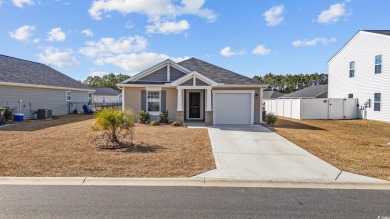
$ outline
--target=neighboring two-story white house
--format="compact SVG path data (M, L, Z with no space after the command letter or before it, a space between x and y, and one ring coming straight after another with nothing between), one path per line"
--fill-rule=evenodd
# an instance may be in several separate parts
M390 122L390 30L363 30L356 33L349 42L336 53L328 63L329 68L328 89L328 98L358 98L361 117L372 120L376 120Z

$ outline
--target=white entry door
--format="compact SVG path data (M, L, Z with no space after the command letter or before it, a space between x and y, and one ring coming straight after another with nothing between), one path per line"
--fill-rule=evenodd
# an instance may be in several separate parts
M214 113L213 111L214 124L253 124L253 117L254 91L214 91L213 100L213 107Z

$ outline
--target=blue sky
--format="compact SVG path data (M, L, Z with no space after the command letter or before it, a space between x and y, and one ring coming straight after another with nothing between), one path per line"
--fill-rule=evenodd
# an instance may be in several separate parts
M0 0L0 54L45 63L73 78L83 80L90 75L99 75L112 72L132 75L167 58L178 61L191 57L195 57L248 76L263 75L269 72L277 74L320 73L327 72L327 61L360 29L388 29L390 0L348 0L344 1L330 0L293 0L287 1L275 0L271 1L261 0L228 1L216 0L119 0L74 1L70 0Z

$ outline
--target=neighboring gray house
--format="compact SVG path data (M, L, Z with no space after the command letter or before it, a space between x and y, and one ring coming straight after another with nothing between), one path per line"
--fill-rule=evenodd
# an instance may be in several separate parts
M263 90L263 101L272 99L276 99L284 95L284 94L277 91L269 91L265 90L264 92Z
M282 95L284 96L279 97L279 99L306 99L323 98L327 98L328 96L328 85L326 84L324 85L313 85L294 92L287 94Z
M100 88L102 87L93 87L90 89L94 89L96 91L94 92L93 93L93 102L96 103L116 103L121 102L121 92L117 91L112 88L108 87Z
M76 109L82 113L82 105L87 104L91 101L93 89L92 89L73 79L43 64L2 55L0 55L0 106L7 106L15 109L20 112L24 113L25 118L32 118L36 109L51 109L54 116L57 115L67 114Z
M130 108L136 111L144 110L149 112L152 116L152 120L158 120L158 115L165 110L169 110L169 120L173 121L177 120L182 122L191 121L203 121L206 125L221 124L259 124L262 120L262 109L261 105L262 92L266 85L252 79L206 62L195 58L191 58L178 63L168 60L162 62L116 85L122 88L123 101L122 105L123 109Z

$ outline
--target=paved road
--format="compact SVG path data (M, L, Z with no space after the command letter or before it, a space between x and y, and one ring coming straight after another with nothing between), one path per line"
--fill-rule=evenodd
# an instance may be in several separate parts
M277 189L255 188L227 188L205 187L126 187L104 186L28 186L0 185L0 218L378 218L378 216L390 216L390 191L366 190L341 190L319 189Z
M380 181L380 180L351 173L343 172L337 168L313 155L293 143L262 126L246 125L220 125L208 128L211 143L217 169L201 174L195 177L202 178L223 178L246 179L273 180L292 180L325 181L353 181L357 182L366 181Z

